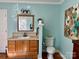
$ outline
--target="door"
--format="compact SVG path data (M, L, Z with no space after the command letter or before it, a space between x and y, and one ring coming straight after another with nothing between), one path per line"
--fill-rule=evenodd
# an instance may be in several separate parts
M5 9L0 9L0 53L5 53L5 51L7 44L7 10Z
M22 52L23 48L23 41L21 40L16 40L16 52Z

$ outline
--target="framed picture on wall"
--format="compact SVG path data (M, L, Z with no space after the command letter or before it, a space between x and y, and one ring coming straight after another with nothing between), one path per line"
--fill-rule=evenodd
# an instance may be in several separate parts
M75 39L73 40L78 39L79 35L79 4L75 4L75 5L71 7L66 10L65 11L65 15L64 19L65 17L64 22L64 36L68 38Z

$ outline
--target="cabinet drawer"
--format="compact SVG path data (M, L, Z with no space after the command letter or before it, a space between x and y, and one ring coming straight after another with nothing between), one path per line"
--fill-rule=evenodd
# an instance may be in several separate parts
M39 49L30 47L30 52L37 52L38 50Z
M38 48L38 41L36 40L31 40L30 43L30 51L33 52L37 52Z
M8 41L8 51L15 51L15 41Z
M37 58L38 56L37 52L31 52L30 54L32 58L33 59L39 59Z
M12 49L8 49L8 52L14 52L15 50L13 47Z
M14 44L15 46L15 41L8 41L9 46L10 44Z
M9 48L15 48L15 45L8 45Z
M35 40L31 40L30 43L30 49L32 47L33 48L37 48L37 41Z
M37 52L29 52L29 57L37 56L38 55Z
M8 47L8 51L15 51L15 45L9 45Z

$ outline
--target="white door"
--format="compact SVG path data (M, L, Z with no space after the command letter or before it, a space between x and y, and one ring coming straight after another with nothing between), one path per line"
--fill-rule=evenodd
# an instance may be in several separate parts
M5 51L7 44L7 10L5 9L0 9L0 53L5 53Z

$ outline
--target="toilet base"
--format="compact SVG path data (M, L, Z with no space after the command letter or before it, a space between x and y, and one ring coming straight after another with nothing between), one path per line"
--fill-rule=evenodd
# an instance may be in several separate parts
M54 59L52 54L48 54L47 58L50 59Z

